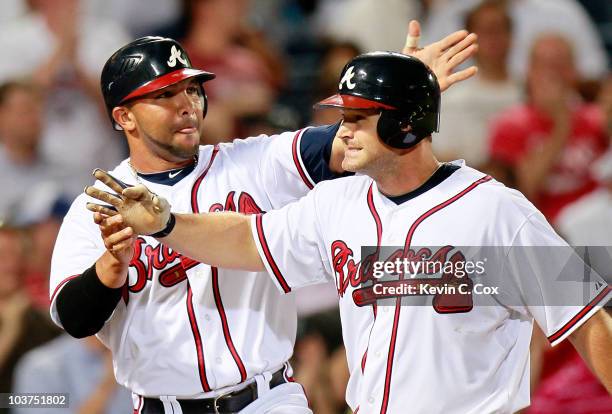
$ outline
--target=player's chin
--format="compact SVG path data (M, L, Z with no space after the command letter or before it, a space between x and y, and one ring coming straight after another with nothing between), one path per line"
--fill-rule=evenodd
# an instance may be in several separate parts
M171 150L172 154L177 157L184 159L190 158L197 154L199 146L199 138L196 140L190 140L187 142L184 141L180 142L175 142Z
M182 147L190 147L199 145L200 141L201 135L199 131L195 129L188 130L183 130L175 132L174 137L174 143Z
M362 164L353 159L349 159L345 157L342 162L342 169L347 172L355 172L359 171L360 168Z
M362 150L346 150L344 156L342 163L342 167L344 171L352 172L356 172L363 166L364 162L364 154Z

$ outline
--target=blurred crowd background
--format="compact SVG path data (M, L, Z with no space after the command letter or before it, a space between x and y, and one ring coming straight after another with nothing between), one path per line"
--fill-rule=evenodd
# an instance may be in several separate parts
M218 75L206 88L210 103L203 143L213 143L337 121L336 110L312 111L314 102L336 92L339 72L349 59L364 51L402 49L410 18L422 22L421 46L463 27L479 35L478 76L443 93L440 132L432 137L439 160L461 159L524 193L572 245L612 246L612 154L609 148L612 129L612 2L606 0L159 0L1 0L0 15L0 392L69 392L71 408L65 412L88 414L130 412L129 392L115 384L109 352L94 338L77 341L60 332L48 318L48 273L55 236L72 199L90 182L93 167L111 168L128 155L122 133L113 131L104 109L99 88L99 73L106 59L120 46L141 35L164 35L180 40L195 65ZM298 293L300 328L293 362L297 380L304 384L315 414L345 413L344 390L348 380L334 286L323 285ZM528 413L612 413L612 400L567 342L552 350L536 330L532 346L532 405Z

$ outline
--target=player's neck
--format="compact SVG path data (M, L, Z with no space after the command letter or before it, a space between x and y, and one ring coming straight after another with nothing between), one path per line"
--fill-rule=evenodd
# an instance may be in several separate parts
M193 157L187 160L179 161L169 161L162 158L150 158L144 159L141 157L130 156L130 165L135 169L137 173L142 173L147 174L171 170L187 166L194 162L194 158Z
M440 166L440 162L435 157L430 147L430 143L422 142L429 145L420 145L412 151L397 158L397 162L390 166L374 178L380 191L384 194L390 196L397 196L406 194L418 188L430 178Z

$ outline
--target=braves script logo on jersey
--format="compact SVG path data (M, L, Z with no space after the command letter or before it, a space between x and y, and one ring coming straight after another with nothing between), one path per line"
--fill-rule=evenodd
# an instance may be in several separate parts
M188 64L186 60L181 56L181 52L174 44L171 49L171 54L167 63L169 67L175 67L178 59L182 64L187 66Z
M393 274L389 276L399 276L396 280L380 280L373 275L374 263L379 262L378 251L367 256L358 264L353 258L354 252L343 240L335 240L331 246L331 251L333 267L336 277L337 287L339 296L343 297L350 284L355 289L352 295L354 303L358 306L372 305L379 299L385 299L406 296L433 296L433 308L440 313L449 313L468 312L473 308L472 291L473 282L468 275L457 275L451 271L443 270L450 268L454 269L459 266L445 266L449 264L455 265L466 261L465 256L453 246L443 246L435 252L428 248L421 248L417 250L408 249L405 253L403 249L396 249L384 262L394 262L405 259L409 262L414 264L413 269L419 269L406 280L403 274ZM417 274L431 276L424 278L416 278ZM458 285L463 285L463 289L456 289ZM431 277L437 274L441 274L439 278Z
M144 238L140 237L136 241L134 254L130 266L136 269L136 279L135 283L129 286L129 292L136 293L142 291L146 285L147 281L152 280L153 276L153 270L159 270L158 280L163 287L170 287L176 285L186 279L186 269L182 262L183 256L164 245L160 243L155 246L148 244Z
M194 267L200 263L174 251L161 243L154 246L148 243L142 236L136 240L134 254L129 267L136 269L136 281L128 287L130 292L135 293L142 291L148 281L153 280L153 270L159 270L158 279L161 286L168 288L174 286L187 279L186 271ZM216 203L211 206L209 211L236 211L246 214L256 214L263 213L251 195L245 192L241 192L238 198L238 210L234 201L235 191L231 191L226 198L225 204Z
M354 68L352 65L345 73L339 84L339 89L342 89L343 85L343 83L346 83L346 87L350 90L354 89L356 87L356 83L352 82L353 77L355 76L354 72Z
M226 204L216 203L211 206L209 210L210 212L231 211L237 211L244 214L260 214L264 212L257 204L251 195L245 192L241 192L238 198L238 209L236 209L236 205L234 201L235 195L235 190L228 193L225 203Z

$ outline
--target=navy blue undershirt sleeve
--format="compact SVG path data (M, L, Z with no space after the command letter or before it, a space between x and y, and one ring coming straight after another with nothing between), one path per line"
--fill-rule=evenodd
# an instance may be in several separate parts
M76 338L83 338L95 334L100 330L111 315L121 298L122 288L113 289L105 286L98 277L94 265L85 271L80 276L68 281L59 293L56 299L56 306L59 318L66 332Z
M332 125L328 125L310 128L303 133L300 144L300 152L303 163L309 175L313 180L316 183L326 180L337 178L348 174L337 174L331 171L329 167L333 141L336 134L340 126L340 122Z

